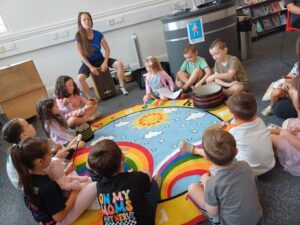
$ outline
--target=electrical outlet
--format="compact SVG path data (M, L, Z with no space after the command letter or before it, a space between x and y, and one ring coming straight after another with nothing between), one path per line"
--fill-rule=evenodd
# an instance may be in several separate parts
M59 39L58 33L56 32L52 35L52 39L55 40Z
M65 38L69 36L69 32L67 30L59 32L59 38Z
M114 20L115 24L123 22L123 14L121 15L119 15L114 18Z
M107 25L109 26L113 26L115 23L115 22L114 18L109 18L107 21Z

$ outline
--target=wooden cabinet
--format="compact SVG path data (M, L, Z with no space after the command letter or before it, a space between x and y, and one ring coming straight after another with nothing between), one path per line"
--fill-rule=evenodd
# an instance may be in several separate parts
M18 117L26 119L36 115L36 104L37 100L48 95L34 64L32 60L22 62L1 68L0 69L0 103L8 119Z
M287 9L285 8L285 4L283 0L238 0L236 4L237 4L237 16L242 15L251 16L252 20L252 37L255 38L269 33L284 28L286 24L286 17Z

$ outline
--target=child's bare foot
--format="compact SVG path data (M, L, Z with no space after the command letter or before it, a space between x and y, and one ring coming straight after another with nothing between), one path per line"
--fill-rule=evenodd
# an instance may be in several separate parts
M88 122L91 122L95 120L100 117L101 117L101 113L100 112L96 112L95 114L91 116L88 120Z
M180 140L179 147L180 151L187 153L194 154L194 152L195 146L191 144L184 140L182 140L181 142Z

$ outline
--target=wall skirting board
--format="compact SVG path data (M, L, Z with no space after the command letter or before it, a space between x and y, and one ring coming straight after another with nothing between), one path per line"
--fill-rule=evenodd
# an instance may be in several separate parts
M6 36L0 37L0 59L43 48L68 42L73 41L77 28L77 18L55 24L54 24L17 33L13 33ZM124 7L99 13L93 14L94 28L103 32L108 32L113 30L127 27L132 25L154 20L166 15L170 14L172 10L171 1L161 0L154 0L150 1L142 1L137 4Z

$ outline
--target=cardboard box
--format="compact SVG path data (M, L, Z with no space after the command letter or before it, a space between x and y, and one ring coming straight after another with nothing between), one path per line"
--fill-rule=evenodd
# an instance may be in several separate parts
M36 115L36 103L40 98L48 96L44 85L41 80L37 70L32 60L28 60L23 62L0 68L0 103L8 119L18 117L26 119Z

